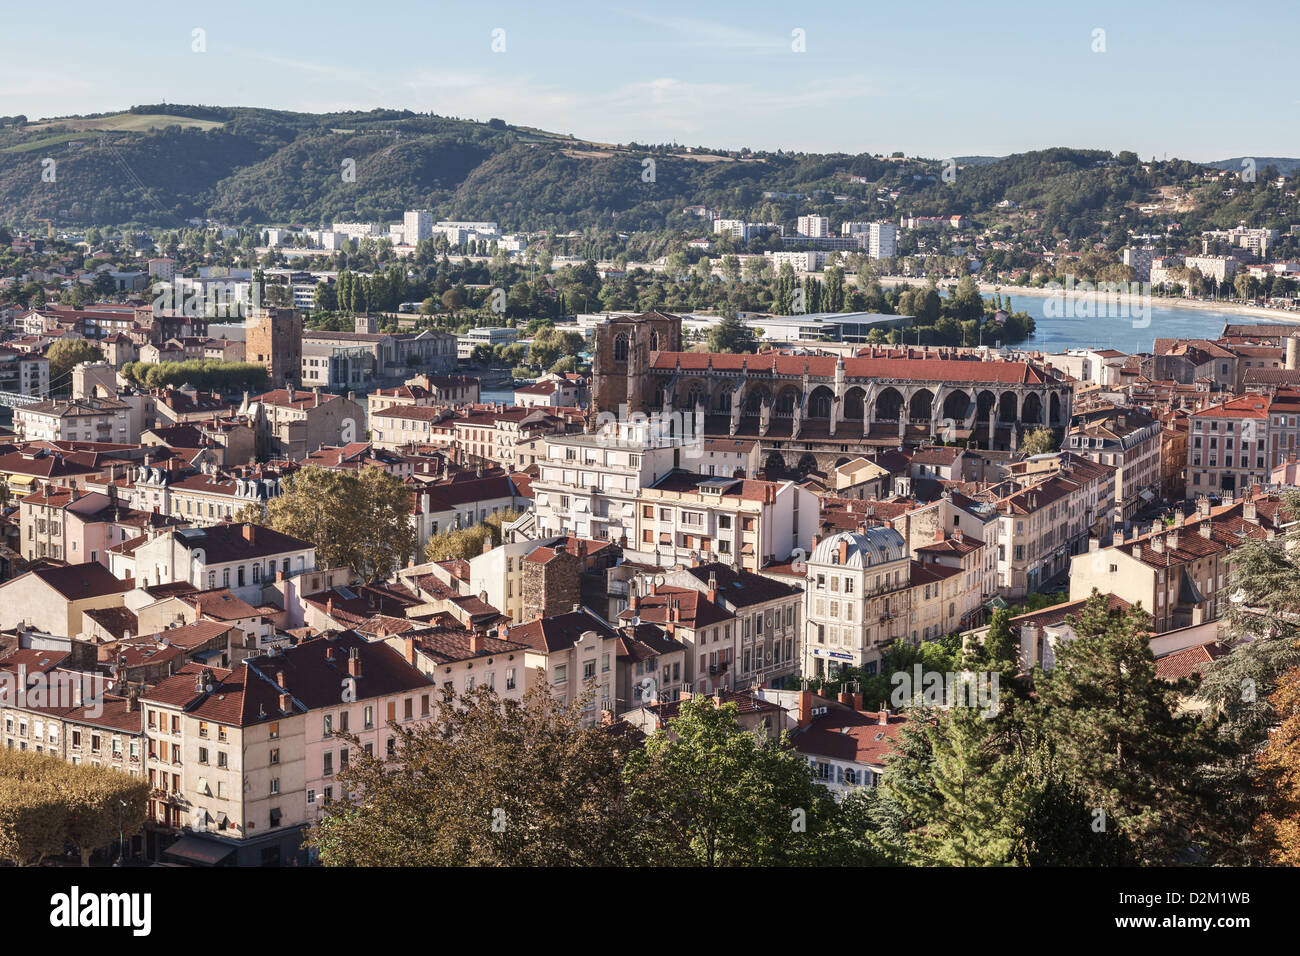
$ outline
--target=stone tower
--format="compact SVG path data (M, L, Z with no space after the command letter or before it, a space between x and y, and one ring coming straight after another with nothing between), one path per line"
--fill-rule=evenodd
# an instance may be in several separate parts
M253 309L246 322L246 361L266 366L269 374L270 388L280 388L291 382L297 384L301 379L303 327L301 313L293 308L259 307Z
M626 405L629 412L651 411L646 404L650 398L649 369L654 352L681 352L681 317L656 311L635 316L609 317L596 328L592 376L592 411L618 414L621 405Z

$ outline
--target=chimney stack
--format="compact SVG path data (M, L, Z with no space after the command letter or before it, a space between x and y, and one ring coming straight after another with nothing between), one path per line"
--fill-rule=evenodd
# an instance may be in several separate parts
M281 712L285 714L290 713L292 708L291 701L292 700L291 695L287 692L282 692L279 696L279 704Z
M349 652L348 669L349 675L355 678L362 677L362 664L358 648L352 648Z
M410 637L403 637L403 655L408 664L415 665L415 645L414 638Z
M797 723L800 728L806 728L811 722L812 693L805 688L798 693L797 702Z
M481 653L485 650L484 645L484 637L479 631L472 631L469 640L469 645L470 653L476 655Z
M708 581L707 598L710 603L716 603L717 599L717 580L715 572L711 572Z
M886 709L881 709L878 714L878 723L882 726L887 726L889 722L889 711Z
M255 525L251 523L245 523L242 530L243 537L247 542L251 544L255 543Z

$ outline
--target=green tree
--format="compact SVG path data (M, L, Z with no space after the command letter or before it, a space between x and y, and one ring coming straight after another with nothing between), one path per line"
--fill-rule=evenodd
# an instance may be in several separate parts
M1020 451L1027 456L1053 453L1056 449L1056 439L1051 429L1041 424L1035 428L1026 435L1020 444Z
M102 359L102 351L83 339L63 339L52 344L46 354L50 364L49 374L52 392L63 394L71 391L71 371L77 365L83 362L95 362Z
M349 796L326 805L322 819L309 833L309 843L325 866L601 866L625 863L643 824L626 803L621 771L626 741L606 727L584 725L582 699L567 705L555 698L543 681L531 686L522 700L502 700L483 684L459 698L446 689L431 721L411 727L394 723L395 755L389 762L366 752L354 741L355 760L339 775L340 789Z
M698 696L684 701L676 718L646 741L644 748L629 755L624 770L629 810L647 823L635 844L638 857L647 864L721 866L814 863L822 852L833 825L835 805L827 790L814 782L806 760L790 747L787 734L775 739L742 729L736 722L737 708L732 702L718 706L711 697Z
M388 579L416 550L417 539L411 522L412 492L396 477L372 466L358 474L307 466L287 479L285 492L268 504L267 518L272 529L312 542L317 550L317 564L326 567L351 567L364 583Z
M1189 836L1204 824L1204 792L1196 777L1199 764L1209 756L1194 716L1179 715L1176 689L1158 678L1149 642L1150 618L1138 605L1122 615L1109 611L1107 597L1094 591L1077 617L1067 619L1076 637L1057 643L1054 669L1035 673L1035 685L1044 710L1044 727L1056 749L1066 779L1077 785L1093 810L1105 813L1105 826L1116 828L1137 853L1137 863L1173 862L1184 857L1189 848Z
M752 330L733 312L726 312L718 324L712 327L708 333L708 351L722 353L753 353L757 344Z

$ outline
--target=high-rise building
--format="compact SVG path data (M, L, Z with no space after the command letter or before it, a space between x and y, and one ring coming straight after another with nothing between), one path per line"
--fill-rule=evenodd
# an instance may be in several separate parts
M821 238L829 235L829 219L825 216L806 215L798 217L797 224L797 231L799 235L815 238Z
M404 213L403 234L405 244L413 245L422 240L432 237L432 213L428 210L409 210Z
M895 256L897 251L897 226L890 222L876 222L870 224L868 243L868 253L873 259L891 258Z

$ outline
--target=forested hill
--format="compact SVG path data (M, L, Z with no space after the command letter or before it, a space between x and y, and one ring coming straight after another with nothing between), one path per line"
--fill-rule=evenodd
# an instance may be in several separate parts
M324 114L167 104L136 106L123 113L30 122L23 117L0 117L0 224L33 228L47 218L57 227L133 224L174 227L193 217L212 218L230 225L275 224L321 225L334 221L398 219L406 208L431 208L439 218L496 219L505 230L699 230L701 222L682 207L702 204L725 217L786 223L803 212L827 214L835 221L962 213L977 225L1027 235L1114 238L1118 232L1177 219L1183 229L1250 224L1289 227L1295 202L1262 165L1256 182L1225 190L1214 169L1177 160L1143 163L1133 154L1057 148L999 158L973 157L957 161L956 177L944 177L947 162L880 155L731 152L696 146L594 143L494 120L484 123L392 110Z

